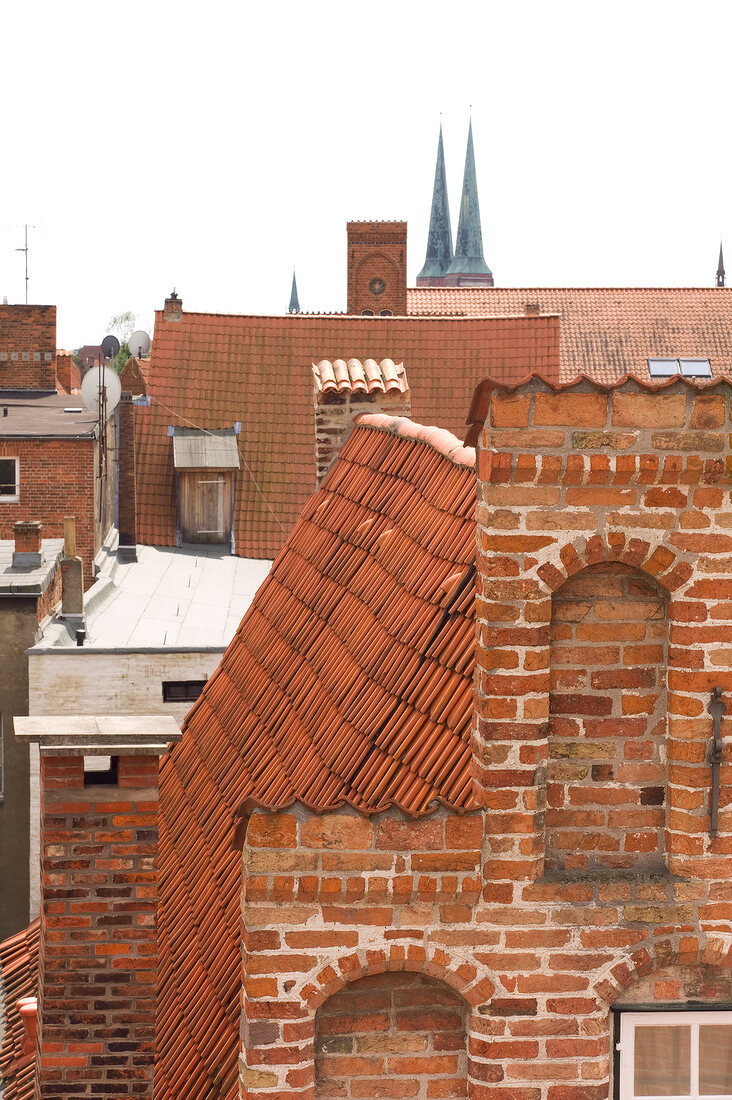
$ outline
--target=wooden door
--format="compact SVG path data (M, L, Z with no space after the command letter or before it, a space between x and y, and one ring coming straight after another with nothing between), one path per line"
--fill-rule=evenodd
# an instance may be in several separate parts
M180 473L179 488L179 503L180 509L179 522L182 541L186 543L229 543L232 529L232 473L228 471L204 470L193 470Z

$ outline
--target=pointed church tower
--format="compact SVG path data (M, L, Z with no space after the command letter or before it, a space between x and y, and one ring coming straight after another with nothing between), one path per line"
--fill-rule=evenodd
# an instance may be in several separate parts
M725 272L723 258L722 242L720 240L720 245L718 265L716 276L716 287L725 287Z
M444 285L459 286L494 286L493 274L484 261L477 183L475 164L471 120L469 130L455 254L444 278Z
M301 312L298 295L295 271L293 270L292 284L291 291L291 295L288 309L288 313L299 313Z
M453 252L443 144L442 125L440 125L438 146L426 257L424 265L417 277L416 283L417 287L440 285L445 274L453 259Z

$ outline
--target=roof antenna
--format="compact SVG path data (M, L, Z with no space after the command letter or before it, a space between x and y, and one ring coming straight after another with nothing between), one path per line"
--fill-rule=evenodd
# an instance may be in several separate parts
M16 251L23 252L25 253L25 304L28 305L28 285L29 281L28 270L28 229L36 227L32 225L25 224L24 228L25 232L25 242L23 248L17 248Z

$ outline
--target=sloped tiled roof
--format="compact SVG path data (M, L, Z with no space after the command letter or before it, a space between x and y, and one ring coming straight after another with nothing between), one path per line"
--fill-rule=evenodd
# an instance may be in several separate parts
M275 557L315 485L315 446L312 364L351 356L356 348L360 357L403 363L410 383L413 416L419 421L439 424L462 437L466 414L475 384L487 375L514 381L535 370L558 377L559 333L557 317L455 319L294 315L262 317L183 313L181 321L166 321L157 313L152 354L145 371L151 408L136 408L138 540L147 544L175 544L176 509L170 425L221 428L243 424L238 438L242 470L237 476L235 507L236 553L248 557Z
M585 374L601 382L610 383L628 374L647 377L647 357L709 357L715 377L728 375L732 369L732 288L506 288L502 287L462 288L439 287L408 289L408 312L412 315L448 315L470 318L512 314L524 315L527 308L541 314L558 314L561 319L561 381L568 382L578 374Z
M409 387L403 364L395 365L391 359L384 359L379 363L372 359L360 360L356 358L338 359L332 362L324 359L312 367L316 394L325 396L348 393L348 394L385 393L389 392L406 393Z
M35 1088L35 1055L22 1053L22 1044L25 1028L15 1003L21 998L36 995L37 985L39 934L39 922L35 921L26 929L0 943L0 1001L4 1002L5 1019L0 1055L0 1090L5 1100L33 1100ZM0 1021L0 1034L3 1027Z
M417 816L444 802L460 811L473 807L470 773L470 731L474 659L475 455L447 432L383 416L362 417L318 493L312 496L217 669L185 723L183 740L164 761L161 770L160 890L160 987L157 1034L156 1100L235 1100L241 986L240 923L241 854L230 850L235 815L244 806L284 807L296 800L320 810L348 803L366 814L394 804Z

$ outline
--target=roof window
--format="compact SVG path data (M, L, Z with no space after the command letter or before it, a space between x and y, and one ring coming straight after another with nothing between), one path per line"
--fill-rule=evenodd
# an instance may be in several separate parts
M668 378L679 374L688 378L712 378L711 361L707 358L648 358L647 362L650 378Z

